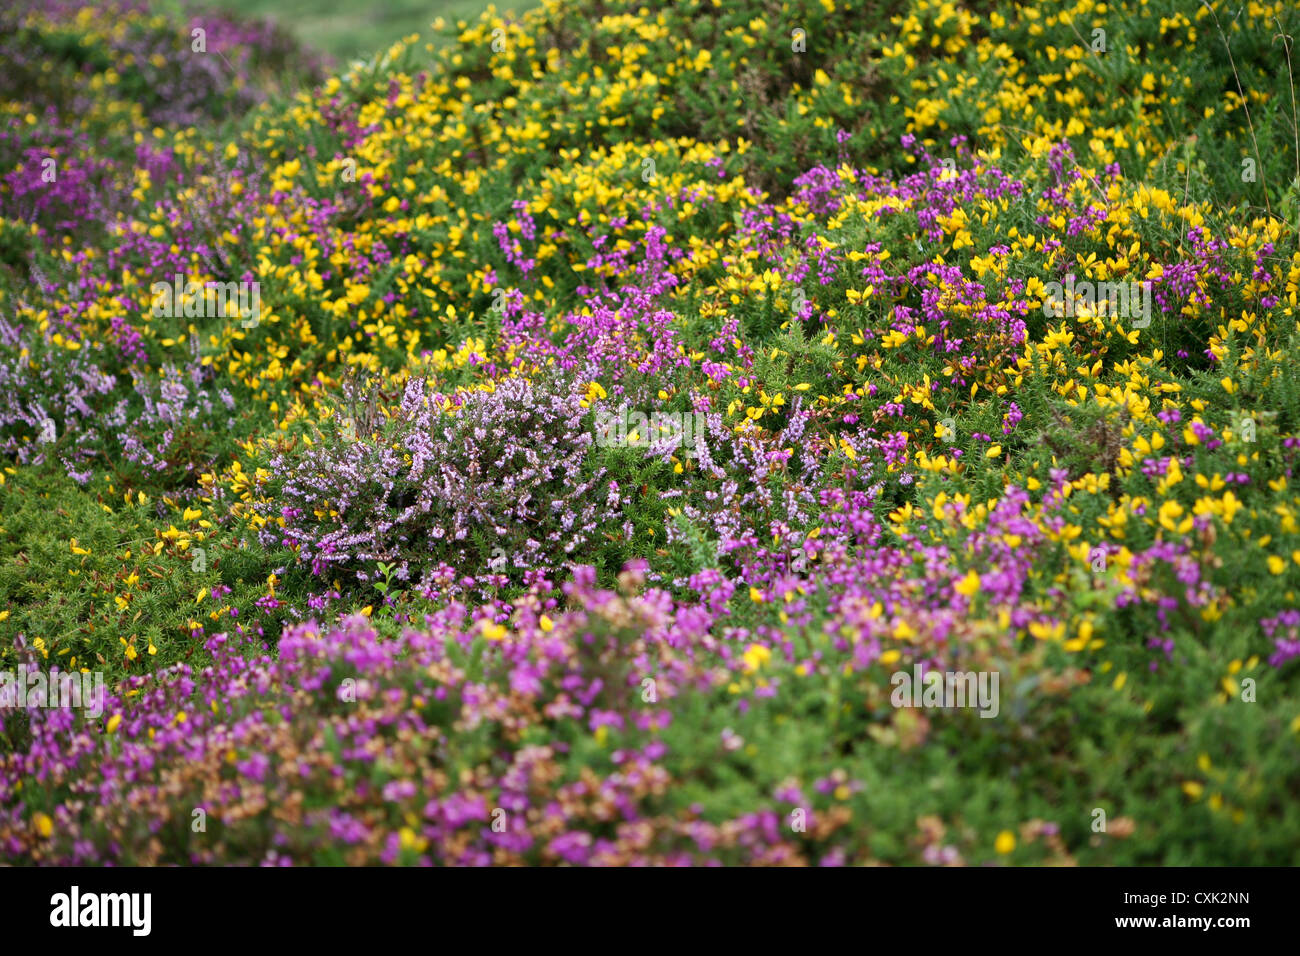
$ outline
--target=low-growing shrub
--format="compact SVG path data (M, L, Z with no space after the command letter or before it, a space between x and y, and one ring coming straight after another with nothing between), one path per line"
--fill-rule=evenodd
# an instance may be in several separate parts
M514 377L487 391L468 391L449 398L430 391L422 379L409 380L398 406L377 422L347 421L322 442L271 460L270 506L260 505L263 516L277 518L265 526L261 540L294 547L316 575L327 577L344 568L367 580L365 566L376 561L395 564L397 580L417 579L427 570L446 563L465 576L492 571L516 578L531 569L552 569L574 560L619 514L616 495L611 495L600 469L590 474L585 463L593 438L580 393L560 380L535 383Z

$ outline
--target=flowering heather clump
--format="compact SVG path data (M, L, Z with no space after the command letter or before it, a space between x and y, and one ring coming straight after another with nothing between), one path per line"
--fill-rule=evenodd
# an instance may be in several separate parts
M534 11L439 27L440 48L405 38L367 62L282 98L263 67L282 61L309 82L313 64L261 29L208 19L207 55L191 49L188 23L150 14L145 2L26 4L0 16L0 269L0 672L102 671L107 708L0 705L0 863L481 864L1297 864L1300 782L1300 260L1292 41L1300 30L1295 4L1095 0L726 3L545 0ZM255 291L258 314L153 306L156 283Z
M110 160L94 154L87 134L60 127L57 117L50 111L42 119L35 137L17 120L11 121L10 129L0 129L0 160L7 171L0 181L0 195L4 195L8 213L23 221L44 224L55 233L72 233L86 218L109 222L125 205L113 187L122 188L111 180L114 171ZM42 174L57 177L47 182Z
M317 576L329 576L337 566L356 570L375 561L395 564L399 581L418 576L437 565L449 565L466 576L489 571L516 575L528 569L553 570L574 559L617 514L617 495L609 492L600 470L584 476L587 450L593 440L578 394L558 383L536 384L517 378L505 380L489 391L468 391L449 399L429 391L424 380L410 379L392 416L373 423L348 420L344 432L334 431L323 444L271 460L269 468L278 487L265 511L283 520L263 531L263 538L294 548Z
M48 330L44 339L34 339L0 318L0 450L21 462L39 465L48 460L61 461L68 476L84 485L97 470L150 486L195 486L201 472L216 459L221 434L234 424L235 400L226 386L213 386L212 371L195 358L183 370L168 366L159 370L157 377L128 372L109 372L105 368L121 367L124 356L139 360L138 337L123 321L117 324L122 355L113 356L111 350L93 342L75 352L59 348L60 334ZM124 383L132 383L134 389L122 397Z
M871 862L871 850L850 821L864 784L831 767L806 784L762 778L744 793L718 793L702 802L684 786L714 763L744 767L749 761L738 749L789 705L763 677L773 652L758 642L730 661L717 657L709 631L717 612L675 602L659 590L634 598L593 587L591 568L579 568L565 590L570 612L530 593L506 627L484 618L466 629L455 624L462 607L437 616L428 629L383 641L366 620L353 616L328 631L311 622L285 631L276 658L245 653L236 634L220 634L205 641L212 663L200 670L183 665L125 684L94 722L33 708L28 718L29 752L0 758L4 774L27 777L53 838L32 831L18 808L0 815L0 847L50 863L381 863L482 865L492 863L618 864ZM727 680L758 687L753 714L719 715L707 734L675 722L673 703L689 693L718 698ZM807 827L789 828L790 804L800 807ZM190 825L196 807L210 824L198 835ZM813 740L784 735L806 754ZM1061 847L1049 840L1042 849L1059 862Z

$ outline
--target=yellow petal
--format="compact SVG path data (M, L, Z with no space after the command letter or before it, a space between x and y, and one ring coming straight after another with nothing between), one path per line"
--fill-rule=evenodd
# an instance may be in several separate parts
M972 597L978 590L981 583L981 579L979 574L973 570L970 570L963 579L954 585L955 590L960 594L968 598Z

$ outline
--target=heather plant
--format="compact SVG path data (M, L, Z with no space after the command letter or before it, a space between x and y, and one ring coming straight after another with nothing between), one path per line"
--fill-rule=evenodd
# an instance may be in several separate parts
M237 416L235 400L227 386L214 386L213 370L194 355L185 367L164 366L156 377L141 372L139 337L126 322L113 322L118 335L117 349L93 342L77 348L52 326L35 335L0 318L0 448L20 463L38 465L58 461L68 476L85 485L98 472L126 486L154 490L196 489L200 475L222 456L222 447L229 447Z
M24 779L22 802L4 806L0 832L6 852L46 863L377 863L481 865L492 863L984 863L1013 854L980 839L973 826L1014 800L1025 820L1012 859L1026 863L1140 862L1154 839L1189 861L1207 859L1207 840L1187 838L1169 818L1178 808L1179 759L1164 737L1133 732L1143 720L1180 720L1177 707L1162 699L1155 717L1076 667L1033 681L1050 648L1041 642L1013 650L1004 635L959 612L975 593L905 599L905 561L873 559L869 566L840 565L842 596L824 616L801 593L771 606L753 630L730 622L705 573L693 583L705 596L697 603L643 587L639 569L629 566L621 593L594 588L592 569L577 569L561 609L542 581L504 622L486 614L465 625L465 607L453 606L389 640L359 616L324 630L313 622L287 629L273 657L238 630L204 639L212 664L200 669L184 664L128 680L110 694L98 721L67 710L24 714L31 747L4 748L0 768ZM1190 731L1202 774L1230 800L1237 822L1206 821L1215 836L1237 833L1217 859L1288 860L1287 841L1265 825L1269 804L1295 783L1287 745L1262 731L1257 709L1217 710ZM889 708L889 633L928 612L973 666L1001 668L1008 679L1004 719ZM1224 776L1205 753L1234 732L1261 740L1258 757L1271 771L1253 791ZM1100 839L1089 839L1089 815L1061 809L1101 802L1125 822ZM1026 762L1046 762L1052 790L1020 789L1008 770ZM1027 733L1067 697L1080 703L1080 719L1068 729L1048 719L1041 733ZM986 543L995 549L1022 510L1007 506ZM1097 774L1079 771L1098 747L1113 755ZM879 611L869 593L884 586L894 609ZM924 575L936 583L948 568L933 560ZM799 622L775 628L777 611ZM16 740L10 717L3 738Z
M431 391L423 379L408 380L399 403L378 422L373 415L337 424L313 446L273 457L260 515L282 519L263 528L261 541L292 547L314 575L329 579L346 570L350 581L369 581L369 563L392 563L397 580L417 581L439 565L449 565L463 576L491 573L518 580L528 571L552 571L581 555L619 517L618 496L606 486L603 470L587 468L587 453L593 441L579 393L561 379L538 383L508 378L490 389L445 396Z
M40 463L59 448L61 437L69 444L93 441L96 412L91 403L102 406L103 397L112 393L117 380L97 364L92 350L71 352L61 347L62 337L54 332L48 342L44 336L27 334L22 327L0 319L0 418L0 433L5 453L21 463ZM80 466L76 461L69 464L71 470Z
M87 134L61 126L52 110L41 117L34 130L28 130L22 121L13 121L8 129L0 130L0 160L7 171L0 183L0 194L4 194L7 212L21 221L37 224L57 234L71 234L86 218L107 222L129 205L129 190L125 184L113 181L116 170L109 159L92 151Z
M796 403L789 424L776 435L760 436L756 427L735 435L721 426L720 416L711 416L706 439L699 443L700 467L680 493L680 514L686 526L704 530L714 546L718 560L740 578L755 584L772 580L778 573L807 570L806 540L815 525L818 497L826 483L821 471L823 459L808 416ZM668 528L668 543L676 545L682 524L674 521Z

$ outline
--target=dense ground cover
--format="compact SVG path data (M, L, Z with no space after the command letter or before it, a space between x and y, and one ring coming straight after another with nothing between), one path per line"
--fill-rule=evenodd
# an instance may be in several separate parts
M1295 863L1300 823L1300 664L1297 323L1299 165L1288 6L1053 0L1028 6L939 1L633 4L560 0L526 15L445 26L439 44L410 39L316 86L318 66L278 36L241 23L204 28L240 82L163 81L212 73L185 20L94 6L8 12L0 42L44 68L5 94L0 236L0 667L101 671L107 684L102 713L36 706L0 713L0 844L7 860L47 862L431 863ZM920 667L997 676L995 705L980 710L897 706L896 676ZM256 284L259 303L216 314L212 294L159 310L156 282Z

